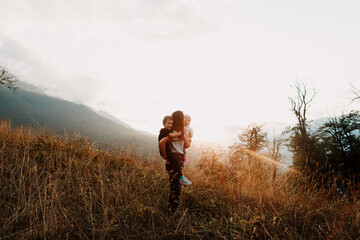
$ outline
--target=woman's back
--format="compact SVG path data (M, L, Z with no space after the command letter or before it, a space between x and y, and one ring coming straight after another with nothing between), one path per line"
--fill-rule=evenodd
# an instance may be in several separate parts
M181 138L174 138L171 140L171 144L170 146L171 152L175 153L179 153L184 154L184 140ZM178 131L174 131L175 133Z

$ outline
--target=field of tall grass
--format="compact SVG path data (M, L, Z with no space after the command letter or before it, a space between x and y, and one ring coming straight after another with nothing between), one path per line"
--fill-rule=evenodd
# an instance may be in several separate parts
M190 162L184 169L184 174L194 183L190 186L182 187L180 206L174 219L169 218L167 210L167 202L169 191L168 177L162 158L154 157L145 161L130 152L122 150L105 151L97 149L86 140L55 136L48 136L31 128L12 128L9 122L0 121L0 239L358 239L360 235L360 202L357 197L358 192L354 190L346 197L340 194L333 182L318 183L295 171L285 171L273 181L271 167L261 156L251 155L251 162L239 161L227 151L212 149L207 149L202 152L197 162Z

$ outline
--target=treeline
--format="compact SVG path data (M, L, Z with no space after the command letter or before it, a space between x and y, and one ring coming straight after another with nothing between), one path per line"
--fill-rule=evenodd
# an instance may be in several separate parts
M280 161L282 157L281 148L287 148L292 154L293 168L306 174L311 175L317 178L337 178L338 180L345 181L349 180L359 182L360 164L360 116L359 111L355 110L336 116L325 118L323 122L319 123L312 123L308 118L307 114L311 103L316 100L316 92L313 88L308 88L305 83L297 82L293 87L295 91L295 97L289 97L292 111L297 120L296 124L288 128L280 135L269 138L263 127L257 124L250 124L238 137L238 142L234 144L231 148L236 156L236 161L241 159L250 161L250 154L255 152L263 154L275 161ZM354 96L352 101L358 101L360 97L359 91L352 85ZM275 179L276 175L276 164L274 164L273 178Z
M339 116L329 117L322 123L318 126L311 126L310 122L307 118L307 111L315 96L315 91L312 90L309 96L309 88L304 84L298 83L295 87L298 97L294 99L290 98L292 106L292 110L297 118L297 124L293 127L288 129L287 132L289 134L288 145L289 149L293 154L293 163L294 167L305 172L307 174L311 174L317 177L326 178L337 178L343 180L354 180L359 183L360 163L360 118L359 111L355 110L342 114ZM356 95L352 100L356 102L359 98L357 89L353 88Z

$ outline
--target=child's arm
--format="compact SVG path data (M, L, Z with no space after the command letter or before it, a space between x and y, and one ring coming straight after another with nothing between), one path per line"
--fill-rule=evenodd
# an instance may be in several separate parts
M171 139L169 136L167 136L163 138L159 141L159 146L161 153L163 157L163 158L167 160L166 149L166 143L172 140Z
M185 139L184 142L184 148L189 148L190 146L190 142L189 141Z
M181 131L178 132L174 133L176 132L169 133L169 135L168 136L172 138L175 138L181 136Z
M189 136L191 139L194 135L194 132L192 128L190 128L190 132Z

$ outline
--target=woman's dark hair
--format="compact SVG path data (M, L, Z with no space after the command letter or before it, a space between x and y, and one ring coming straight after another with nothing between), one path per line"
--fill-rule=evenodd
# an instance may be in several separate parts
M184 134L184 115L182 111L179 110L172 113L173 121L173 129L177 131L181 131L181 138L183 138Z

